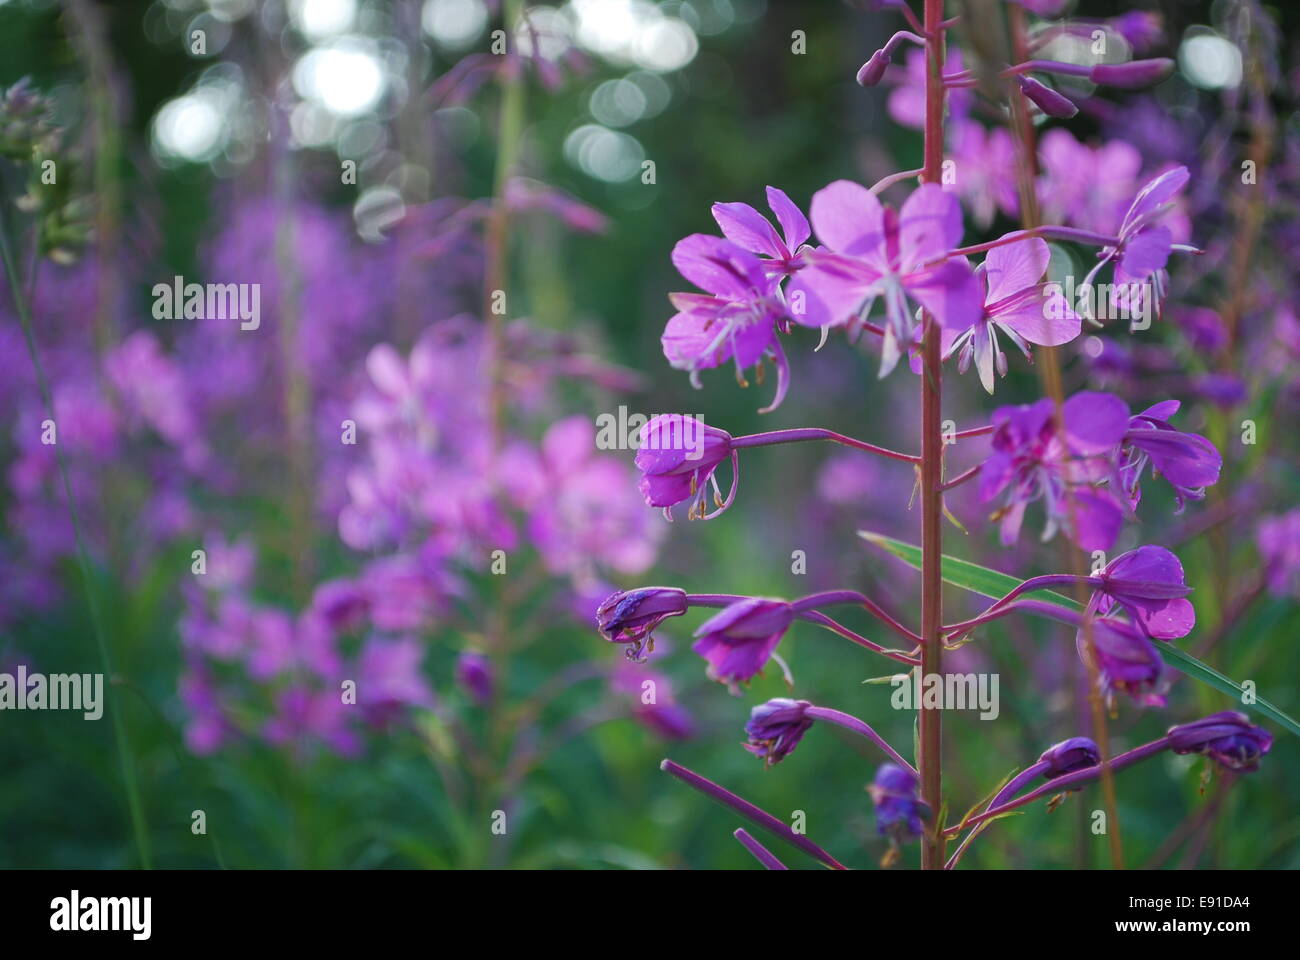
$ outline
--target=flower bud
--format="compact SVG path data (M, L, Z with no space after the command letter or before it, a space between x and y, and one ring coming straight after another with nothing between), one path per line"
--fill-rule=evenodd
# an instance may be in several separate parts
M1136 89L1146 87L1159 82L1169 76L1174 68L1174 60L1167 58L1153 58L1114 64L1096 64L1090 71L1090 79L1096 84L1126 89Z
M1168 733L1173 751L1177 754L1199 753L1207 755L1227 769L1238 772L1250 772L1258 769L1258 760L1271 749L1272 737L1264 728L1252 725L1244 714L1234 711L1223 711L1193 722L1169 728Z
M918 779L913 772L894 764L885 764L880 767L874 780L867 789L872 798L877 818L877 829L880 834L886 834L919 836L923 831L923 820L929 818L929 809L918 797Z
M784 698L775 698L753 708L750 718L745 727L749 740L745 745L745 749L764 760L769 767L779 762L792 752L806 731L813 725L814 721L806 716L806 710L811 704L807 701Z
M1049 116L1066 120L1076 115L1079 109L1069 98L1031 77L1018 76L1017 80L1022 93Z
M1042 774L1047 779L1054 779L1076 771L1097 765L1100 761L1100 753L1095 742L1086 737L1075 737L1059 743L1051 747L1040 756L1039 761L1050 765Z
M620 591L610 596L598 607L596 615L598 627L602 635L610 642L629 644L626 654L629 660L639 660L642 648L646 646L653 650L653 631L664 619L685 613L689 605L684 591L678 588L662 587L646 587L627 591Z

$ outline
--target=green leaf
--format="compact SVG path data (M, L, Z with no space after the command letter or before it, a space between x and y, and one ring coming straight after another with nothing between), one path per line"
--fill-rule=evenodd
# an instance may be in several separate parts
M993 599L999 598L1018 586L1022 581L1006 574L960 559L944 555L942 565L942 578L950 584ZM917 546L872 532L859 530L859 536L919 570L922 566L922 550ZM1082 611L1082 606L1071 598L1051 590L1040 590L1026 594L1074 611Z
M1243 686L1171 643L1161 642L1156 645L1165 659L1171 666L1198 681L1231 696L1238 704L1271 720L1295 735L1300 737L1300 723L1266 699L1257 696L1252 704L1243 701ZM942 555L942 575L945 582L974 593L995 599L1008 593L1022 582L1016 578L964 560ZM918 546L868 531L857 531L860 537L917 569L922 568L922 551ZM1072 599L1054 591L1042 590L1027 594L1071 610L1082 611L1082 606Z

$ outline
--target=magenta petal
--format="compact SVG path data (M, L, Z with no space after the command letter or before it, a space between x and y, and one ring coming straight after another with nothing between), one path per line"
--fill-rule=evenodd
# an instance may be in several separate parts
M778 258L786 256L780 239L769 221L750 205L743 203L715 203L712 208L713 217L728 240L753 253Z
M1142 230L1124 244L1120 264L1125 275L1135 280L1142 280L1166 266L1171 248L1172 241L1170 231L1165 226L1157 226Z
M928 261L938 258L960 244L962 233L962 215L959 201L955 196L944 191L939 184L927 183L917 188L904 203L899 217L899 263L901 272L908 272Z
M1081 331L1081 319L1075 314L1062 294L1056 290L1042 292L1017 303L1009 309L991 315L991 319L1010 328L1031 344L1051 346L1065 344L1077 338Z
M1123 512L1114 499L1104 493L1093 491L1075 491L1071 494L1074 517L1075 541L1085 551L1101 550L1106 551L1111 549L1117 539L1123 524ZM1065 509L1071 509L1068 503Z
M801 245L807 241L811 233L809 221L798 207L790 199L786 193L778 188L768 186L766 190L769 205L781 226L787 248L791 254L795 253Z
M1063 408L1063 417L1071 448L1077 453L1085 455L1105 453L1123 440L1128 428L1129 412L1126 404L1115 395L1083 390L1065 401Z
M1047 269L1050 258L1050 251L1046 242L1040 238L1030 238L999 246L989 251L984 263L988 286L986 302L992 304L1038 284Z
M933 315L940 324L958 330L965 330L983 317L983 293L980 281L964 257L947 261L931 269L905 277L903 283L907 292Z
M863 300L865 287L862 282L845 278L837 274L833 274L814 265L804 268L787 282L786 299L790 317L799 324L811 327L839 326L848 320Z
M716 367L729 353L729 345L725 343L714 349L709 349L723 329L717 319L713 321L696 313L678 313L668 321L661 339L665 356L673 368L690 370Z
M877 251L884 245L884 210L878 198L861 185L847 180L838 180L821 189L813 196L810 209L812 224L819 240L835 252L847 255L858 255Z
M681 274L697 286L711 293L730 299L745 299L767 284L760 260L730 241L703 234L693 234L676 243L671 256L672 261Z

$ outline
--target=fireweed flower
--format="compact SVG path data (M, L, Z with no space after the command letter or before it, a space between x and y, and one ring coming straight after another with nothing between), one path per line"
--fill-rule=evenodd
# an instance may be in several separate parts
M1273 737L1263 728L1252 725L1244 714L1234 711L1223 711L1193 722L1171 727L1168 732L1171 748L1176 754L1197 753L1207 755L1227 769L1236 772L1251 772L1258 769L1259 759L1270 751Z
M1096 590L1089 605L1089 611L1105 615L1117 606L1123 609L1137 626L1153 639L1169 640L1186 636L1195 625L1195 610L1185 597L1192 591L1185 585L1183 569L1177 557L1163 547L1147 545L1121 555L1108 563L1101 573L1088 579Z
M804 255L809 266L791 279L787 293L792 318L802 324L823 329L848 323L852 333L855 321L864 320L877 298L884 300L886 318L880 376L887 375L913 340L915 304L930 311L942 325L964 330L980 317L981 292L969 264L963 259L941 259L961 242L962 214L959 200L936 184L923 184L912 193L898 212L886 207L864 186L842 179L815 193L811 206L811 219L818 238L825 245Z
M1152 465L1153 472L1163 476L1174 488L1178 502L1177 512L1181 513L1187 500L1204 499L1204 487L1217 483L1222 463L1222 456L1210 441L1199 435L1178 431L1168 421L1179 409L1180 401L1164 401L1131 418L1120 458L1120 484L1134 509L1142 498L1139 483L1148 463Z
M487 657L477 651L463 651L456 660L455 677L458 685L480 705L485 705L491 701L494 688L494 680L491 664Z
M627 644L626 657L630 660L640 660L643 648L653 652L653 631L667 618L684 614L689 607L685 592L677 588L663 587L646 587L613 594L599 605L596 615L599 631L609 642Z
M690 712L675 699L671 679L662 674L633 662L624 661L618 664L610 675L611 689L618 699L633 698L631 717L653 734L667 740L682 740L690 738L695 733L695 724Z
M708 677L733 687L738 683L744 683L760 672L771 657L794 617L794 610L787 601L765 598L746 598L725 608L697 628L692 649L708 662Z
M1040 756L1039 762L1048 765L1041 773L1047 779L1054 779L1076 771L1097 765L1100 761L1100 753L1094 740L1083 737L1074 737L1053 745Z
M1080 334L1081 322L1071 309L1060 291L1041 282L1051 256L1046 242L1038 237L992 248L976 274L983 293L983 309L977 320L962 332L946 326L942 332L944 358L957 354L959 372L965 372L973 360L982 385L990 395L994 390L994 371L1005 377L1008 363L997 338L999 331L1029 359L1029 344L1052 346L1068 343Z
M895 837L918 836L923 832L923 821L930 816L929 808L918 798L919 781L914 773L894 764L886 763L879 768L873 781L867 788L875 807L878 833Z
M728 508L734 499L738 482L738 456L731 446L731 436L727 432L704 424L700 420L674 414L655 417L642 427L635 462L642 475L639 487L648 505L662 508L666 518L672 519L671 507L679 503L688 502L688 519L706 519L718 516ZM732 468L732 487L724 500L715 475L717 466L729 457ZM714 512L709 513L709 492L713 494Z
M1096 655L1095 661L1100 689L1109 699L1115 691L1124 692L1140 705L1161 706L1166 704L1163 662L1154 645L1137 626L1113 617L1102 617L1092 620L1087 632L1083 627L1076 633L1076 645L1081 659L1086 663L1088 659L1087 633L1091 634L1091 646Z
M714 203L712 213L727 240L765 259L763 264L768 273L775 276L790 276L803 266L797 253L810 236L810 227L807 219L784 191L769 185L766 189L768 203L783 231L779 236L768 220L753 207L742 202Z
M761 382L764 361L771 357L777 372L777 389L772 404L759 412L769 412L780 405L788 389L788 364L777 334L777 324L787 313L778 290L779 279L769 276L758 256L731 241L697 233L678 242L672 253L673 263L684 277L708 293L671 293L670 300L678 312L668 322L660 341L671 367L690 371L692 386L699 387L699 370L715 368L731 358L735 366L737 381L747 387L744 370L756 366L756 378Z
M1125 307L1132 313L1147 306L1142 302L1135 302L1125 292L1144 282L1150 282L1153 312L1158 319L1162 315L1168 280L1166 265L1171 251L1196 252L1194 247L1176 242L1170 227L1162 222L1174 207L1174 199L1187 183L1190 176L1186 167L1179 166L1160 174L1142 187L1128 208L1117 231L1118 245L1104 248L1099 255L1100 259L1084 280L1089 287L1104 263L1115 261L1113 290L1119 291L1115 305Z
M744 749L765 761L767 767L778 763L794 750L805 733L813 724L815 720L806 716L806 711L811 704L807 701L784 698L775 698L753 708L745 729L748 739Z
M1084 550L1110 550L1123 522L1123 511L1110 493L1093 485L1113 475L1115 452L1124 437L1130 416L1124 403L1113 395L1082 391L1065 402L1062 411L1063 430L1058 430L1052 398L1045 398L1031 405L998 408L993 415L992 452L981 468L980 499L986 503L1000 497L1004 503L993 516L1001 521L1001 542L1008 547L1018 538L1027 505L1042 498L1048 518L1042 539L1050 539L1060 527Z

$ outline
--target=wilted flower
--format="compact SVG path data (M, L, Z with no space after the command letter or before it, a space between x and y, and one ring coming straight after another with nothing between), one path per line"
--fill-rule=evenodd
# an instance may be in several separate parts
M1177 557L1163 547L1147 545L1121 555L1107 564L1100 574L1089 579L1096 590L1089 608L1104 615L1118 604L1149 637L1165 640L1186 636L1195 625L1195 610L1185 597L1192 591L1185 585L1183 569Z
M1163 682L1164 664L1154 644L1134 625L1112 617L1102 617L1092 620L1090 628L1078 630L1076 643L1081 659L1087 662L1088 654L1087 633L1090 633L1100 687L1107 696L1118 690L1128 695L1140 705L1163 706L1166 701Z
M1041 774L1047 779L1054 779L1076 771L1097 765L1100 761L1100 753L1095 742L1086 737L1074 737L1058 743L1044 751L1038 762L1050 764Z
M738 682L746 682L762 670L787 630L794 616L793 606L783 600L763 598L747 598L729 605L696 629L693 649L709 663L708 674L713 679L733 685Z
M914 773L897 765L887 763L880 767L873 782L867 788L875 807L878 833L891 835L897 838L907 835L918 836L923 832L923 821L931 815L928 807L918 797L918 778Z
M635 462L642 475L639 486L647 505L664 508L665 516L672 520L671 506L687 501L689 519L716 517L728 508L734 499L738 480L738 457L731 445L731 436L725 431L706 425L699 419L673 414L655 417L642 427ZM733 475L731 490L724 500L715 476L716 468L730 457ZM709 512L709 491L713 494L714 513Z
M1045 398L1032 405L999 408L993 415L992 452L981 469L980 496L985 503L1002 496L1004 503L994 516L1001 519L1001 541L1008 547L1017 540L1027 505L1042 498L1048 518L1043 537L1048 540L1060 526L1085 550L1110 550L1122 526L1123 512L1111 494L1094 486L1114 473L1114 456L1128 426L1129 414L1125 403L1109 394L1082 391L1064 402L1062 412L1063 430L1059 430L1052 398Z
M643 647L653 651L653 632L664 619L685 613L688 608L686 594L682 589L666 587L645 587L613 594L600 604L596 614L599 631L611 642L629 644L626 655L631 660L639 659Z
M1273 736L1262 728L1251 724L1245 714L1234 711L1223 711L1193 722L1169 728L1168 733L1173 751L1178 754L1198 753L1207 755L1228 769L1237 772L1250 772L1258 769L1259 759L1270 751Z
M1179 409L1180 401L1170 400L1155 405L1131 418L1121 454L1120 471L1121 484L1134 509L1141 500L1140 481L1148 463L1174 487L1179 513L1187 500L1204 499L1204 487L1217 483L1222 463L1222 456L1209 440L1200 435L1178 431L1168 421Z
M745 728L748 738L745 749L764 760L768 767L778 763L794 750L806 731L813 725L814 721L806 716L806 710L811 704L807 701L784 698L775 698L753 708Z

